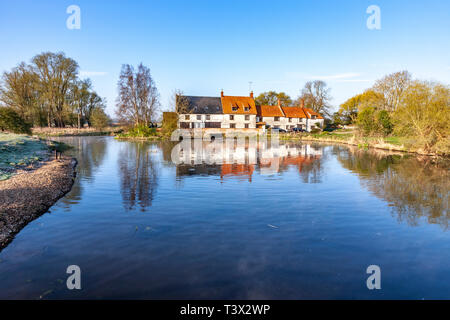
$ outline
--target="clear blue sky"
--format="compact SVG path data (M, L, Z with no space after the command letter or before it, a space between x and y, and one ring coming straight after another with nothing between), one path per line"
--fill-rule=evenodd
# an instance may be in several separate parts
M441 81L448 84L450 79L450 1L383 0L325 1L302 0L290 1L212 1L86 1L82 0L60 1L12 1L0 0L0 72L5 71L43 51L63 51L78 62L83 75L91 78L97 92L108 100L108 111L112 116L117 92L116 86L121 65L127 63L136 65L142 62L150 68L162 98L162 110L167 108L170 94L175 89L181 89L185 94L219 96L221 87L228 95L248 95L250 80L256 94L269 90L284 91L295 98L306 81L318 78L326 81L331 88L332 104L336 106L355 94L371 86L375 80L388 73L406 69L418 78ZM381 10L381 30L369 30L366 26L367 15L366 10L369 5L378 5ZM81 8L81 30L66 29L67 7L74 4Z

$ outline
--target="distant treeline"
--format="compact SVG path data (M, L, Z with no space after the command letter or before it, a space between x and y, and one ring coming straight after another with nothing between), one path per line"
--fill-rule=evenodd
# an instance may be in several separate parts
M46 52L34 56L29 64L23 62L8 72L4 72L0 86L0 106L5 107L16 113L28 124L35 127L64 127L69 126L81 128L85 125L103 126L108 122L108 118L104 111L105 101L93 89L90 79L79 79L79 67L77 62L61 53Z

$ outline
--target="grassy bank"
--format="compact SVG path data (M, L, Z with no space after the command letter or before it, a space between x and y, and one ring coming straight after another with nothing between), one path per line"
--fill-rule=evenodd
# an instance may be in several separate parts
M40 165L42 161L48 160L51 156L52 151L56 150L61 153L71 147L65 144L42 139L38 137L32 137L25 135L5 133L0 133L0 181L8 179L20 170L32 169Z
M279 135L281 140L317 141L322 142L327 142L340 143L368 148L373 148L396 151L415 153L422 155L441 156L448 157L450 155L445 153L434 153L426 152L414 144L414 140L409 138L396 136L382 137L367 137L359 136L351 132L322 132L320 133L283 134Z
M32 131L33 135L44 137L51 137L74 136L109 136L119 134L123 132L123 127L107 127L101 130L93 128L84 128L80 129L76 128L50 128L44 127L46 128L33 128Z
M162 140L169 138L161 132L162 131L155 128L150 128L146 126L138 126L136 127L131 127L116 135L115 137L116 139L135 140L147 140L151 141Z

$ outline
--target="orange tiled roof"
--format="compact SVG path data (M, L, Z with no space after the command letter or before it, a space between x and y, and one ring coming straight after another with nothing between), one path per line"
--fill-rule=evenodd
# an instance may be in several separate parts
M258 115L262 117L284 117L284 115L282 109L278 106L271 106L263 105L261 106L257 106Z
M302 108L298 107L282 107L282 109L285 115L285 117L290 118L304 118L308 117L305 115L305 113Z
M232 96L221 96L221 100L223 112L225 114L252 114L256 116L257 112L254 99L252 97ZM238 108L234 112L233 108ZM247 112L245 108L250 108Z
M309 119L310 119L312 115L315 115L317 119L323 119L323 117L318 113L309 108L303 108L304 112Z

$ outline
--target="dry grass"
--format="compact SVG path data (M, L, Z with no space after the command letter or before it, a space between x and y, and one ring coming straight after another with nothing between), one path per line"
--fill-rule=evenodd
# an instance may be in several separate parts
M115 126L116 127L106 127L102 129L90 128L83 128L81 129L69 127L67 128L50 128L46 127L40 128L33 128L32 131L34 135L45 136L92 136L107 135L111 135L120 132L124 128Z

